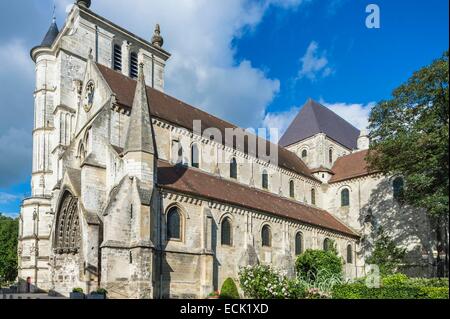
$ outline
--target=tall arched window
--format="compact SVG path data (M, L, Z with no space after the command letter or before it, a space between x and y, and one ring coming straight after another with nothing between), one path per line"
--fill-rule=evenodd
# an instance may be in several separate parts
M235 158L232 158L230 164L230 178L237 179L237 162Z
M347 249L347 263L351 264L352 262L353 264L353 253L351 244L348 244Z
M302 254L303 252L303 236L301 232L299 232L296 234L295 241L295 254L298 255Z
M308 151L305 149L303 150L301 155L302 159L306 159L308 155Z
M316 205L316 193L314 188L312 188L311 191L311 203L312 205Z
M268 174L266 170L264 170L262 174L262 188L267 190L269 187L269 179Z
M167 239L170 240L181 240L181 233L182 235L181 226L182 226L181 221L181 215L178 208L174 207L169 210L169 211L167 215Z
M57 254L70 253L78 253L80 246L81 239L78 209L78 199L74 197L71 193L65 192L58 210L55 231L55 246Z
M133 52L130 55L130 77L133 78L137 78L138 76L138 57L137 53Z
M404 194L404 182L403 178L399 177L398 177L394 179L393 184L393 194L395 199L397 200L401 200Z
M199 168L200 159L199 158L199 150L197 144L193 144L191 147L191 166L197 168Z
M290 180L289 185L289 193L291 198L295 198L295 185L293 180Z
M325 251L329 251L331 249L332 243L330 239L329 238L325 238L323 242L323 250Z
M221 227L221 243L222 245L231 246L232 244L232 231L231 222L229 218L225 218L222 222Z
M262 242L262 246L265 247L271 247L272 236L271 235L271 230L269 226L268 225L264 225L261 232Z
M349 190L347 189L343 189L341 192L341 205L342 207L346 207L350 205L349 192Z
M121 71L122 69L122 49L120 45L116 44L114 44L113 53L113 69L117 71Z
M330 164L333 163L333 150L331 147L329 150L329 162Z

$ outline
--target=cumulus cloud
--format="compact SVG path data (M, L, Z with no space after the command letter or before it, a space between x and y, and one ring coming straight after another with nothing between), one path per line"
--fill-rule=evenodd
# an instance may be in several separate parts
M265 128L277 128L279 133L279 138L283 135L298 113L300 108L295 106L290 109L286 111L278 112L273 112L267 113L264 119L263 124Z
M258 26L269 8L277 8L283 10L298 8L303 0L264 0L260 1L240 0L168 0L164 1L148 0L136 0L131 3L118 0L98 0L93 2L93 10L145 38L150 39L155 23L160 23L165 42L165 49L173 54L166 68L166 92L243 127L257 127L263 122L267 107L279 91L280 84L277 79L269 78L265 72L253 66L250 60L236 60L236 48L232 46L233 40L240 37L250 30ZM60 0L60 7L65 8L68 0Z
M361 104L353 103L355 104L347 103L328 103L322 100L320 103L327 107L346 120L357 128L361 130L367 128L369 123L368 121L370 113L372 109L376 104L375 102L371 102L367 104Z
M302 66L298 74L298 79L305 78L305 77L313 81L321 77L326 77L332 74L335 71L329 65L328 59L326 55L326 51L319 51L319 45L316 41L312 41L308 47L306 53L301 59Z
M24 41L17 39L12 39L4 42L0 47L0 59L2 63L0 70L0 94L2 98L1 104L2 114L0 118L0 187L7 186L21 181L30 174L32 150L31 143L31 136L33 113L33 99L32 95L33 89L34 68Z

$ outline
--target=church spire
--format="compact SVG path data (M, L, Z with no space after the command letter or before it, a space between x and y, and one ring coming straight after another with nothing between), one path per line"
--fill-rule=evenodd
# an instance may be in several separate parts
M153 134L152 131L147 92L144 75L144 66L142 62L139 66L139 73L136 88L130 119L124 151L125 155L130 152L143 152L151 154L154 154Z

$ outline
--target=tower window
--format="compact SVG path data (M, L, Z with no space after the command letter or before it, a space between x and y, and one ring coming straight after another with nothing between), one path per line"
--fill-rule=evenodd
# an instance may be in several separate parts
M232 158L232 159L230 163L230 178L237 179L237 162L235 158Z
M138 57L137 53L133 52L132 52L130 56L130 77L133 78L137 78L138 76Z
M306 159L308 155L308 153L306 149L303 150L301 155L302 159Z
M225 218L222 222L221 229L221 243L222 245L231 246L232 244L231 227L231 223L229 218Z
M120 45L116 44L114 45L113 54L113 66L114 70L119 71L123 70L122 69L122 49Z
M267 225L265 225L262 229L261 235L262 239L262 246L265 247L271 247L271 241L272 239L271 234L271 230L269 226Z
M168 240L181 240L181 216L179 212L178 208L174 207L174 208L170 209L167 216L167 236Z
M333 149L329 149L329 163L332 164L333 162Z
M311 203L312 205L316 205L316 193L314 188L312 188L311 191Z
M343 189L341 192L341 207L346 207L350 205L349 192L349 190L347 189Z
M266 170L264 170L262 174L262 188L267 190L269 187L268 174Z

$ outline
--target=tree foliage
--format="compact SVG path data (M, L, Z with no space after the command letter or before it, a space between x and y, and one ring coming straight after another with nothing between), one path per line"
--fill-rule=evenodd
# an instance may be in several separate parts
M298 277L307 280L315 280L320 274L323 278L325 276L333 277L337 276L342 278L343 272L343 263L341 258L339 257L334 249L329 250L325 251L319 250L313 250L309 249L299 256L298 257L295 264Z
M18 231L18 219L14 219L4 216L0 212L0 286L15 280L17 276L17 253Z
M404 259L406 253L406 249L397 247L390 237L380 228L377 234L377 237L374 244L374 248L370 257L365 260L369 264L377 265L380 269L380 273L384 276L394 274L397 270Z
M233 279L231 278L227 278L224 282L221 289L220 296L221 299L240 299L239 293L236 285Z
M394 91L392 99L378 103L373 109L370 116L370 134L372 143L368 158L369 166L374 170L379 171L387 175L400 175L404 177L406 190L402 195L405 202L414 206L425 208L433 216L448 216L449 200L449 94L448 82L449 76L448 50L441 58L435 61L430 65L414 73L409 80Z

